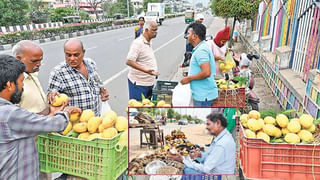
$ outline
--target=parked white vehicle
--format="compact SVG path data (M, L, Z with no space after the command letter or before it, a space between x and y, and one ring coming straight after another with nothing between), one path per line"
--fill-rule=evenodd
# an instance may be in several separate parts
M165 8L165 4L163 3L148 3L148 8L145 17L145 21L154 21L158 23L160 25L162 25L163 20L164 22Z

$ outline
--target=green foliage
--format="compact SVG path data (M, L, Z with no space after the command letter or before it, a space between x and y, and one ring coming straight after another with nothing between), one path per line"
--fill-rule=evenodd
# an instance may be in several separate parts
M218 16L226 18L234 18L239 21L245 19L252 19L257 11L259 6L260 0L213 0L212 2L211 9L212 7L212 12Z
M80 10L79 14L80 13L81 20L89 20L90 19L89 15L90 14L83 10Z
M5 26L22 25L27 23L29 19L28 20L27 14L29 10L28 2L25 0L1 0L0 3L0 26Z
M116 3L111 4L110 11L108 14L108 16L111 17L115 14L118 13L120 13L124 15L125 16L127 16L127 1L125 0L120 0ZM132 16L133 14L133 6L130 2L129 4L129 15ZM111 16L109 16L110 13Z
M31 0L29 4L30 6L29 19L30 17L31 22L36 23L44 23L48 22L48 19L49 13L47 8L42 8L42 2L41 2L38 0Z
M181 119L181 115L177 112L175 112L175 119L177 120Z
M21 40L34 40L48 38L65 34L81 31L100 28L104 27L111 26L114 21L107 21L105 22L98 22L87 24L81 24L64 26L59 28L48 28L36 31L26 31L13 33L5 34L1 34L0 37L0 44L11 44L16 43ZM129 24L136 23L139 21L135 20L124 20L120 22L123 24Z
M174 114L175 114L174 110L171 108L169 108L167 114L167 118L171 119L174 118Z
M71 8L54 8L56 9L51 9L49 10L50 14L50 18L52 22L63 22L63 17L68 16L76 16L76 12L75 9Z
M171 12L171 8L169 7L165 7L165 14L170 14Z

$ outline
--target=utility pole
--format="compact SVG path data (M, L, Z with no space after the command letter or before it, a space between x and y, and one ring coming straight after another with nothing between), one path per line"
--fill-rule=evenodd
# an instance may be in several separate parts
M129 0L127 0L127 17L129 17Z

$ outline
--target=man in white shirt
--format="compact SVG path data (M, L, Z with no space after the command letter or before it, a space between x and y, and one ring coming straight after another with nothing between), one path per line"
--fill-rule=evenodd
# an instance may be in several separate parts
M25 77L23 82L24 86L23 85L24 90L22 96L19 106L31 112L37 113L44 114L44 115L48 113L48 105L46 95L45 95L39 80L38 77L38 72L40 68L43 57L43 52L39 45L29 40L22 40L13 47L12 52L13 56L20 60L25 64L26 68L24 75Z
M152 93L152 89L156 78L159 74L157 71L157 64L156 60L151 44L151 39L155 38L157 34L157 23L153 21L146 21L144 28L144 32L142 36L140 36L132 42L127 58L126 64L131 67L128 74L129 99L133 99L140 100L142 99L141 94L143 94L147 98L151 98Z

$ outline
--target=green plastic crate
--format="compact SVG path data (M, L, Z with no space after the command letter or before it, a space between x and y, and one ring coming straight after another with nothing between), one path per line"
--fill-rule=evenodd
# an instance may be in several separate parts
M44 172L59 172L85 178L92 180L115 180L128 168L128 148L124 147L120 153L115 150L115 145L119 140L120 134L112 139L96 139L92 141L83 140L75 138L67 137L56 134L49 133L47 134L39 135L37 138L37 145L39 156L40 169Z

